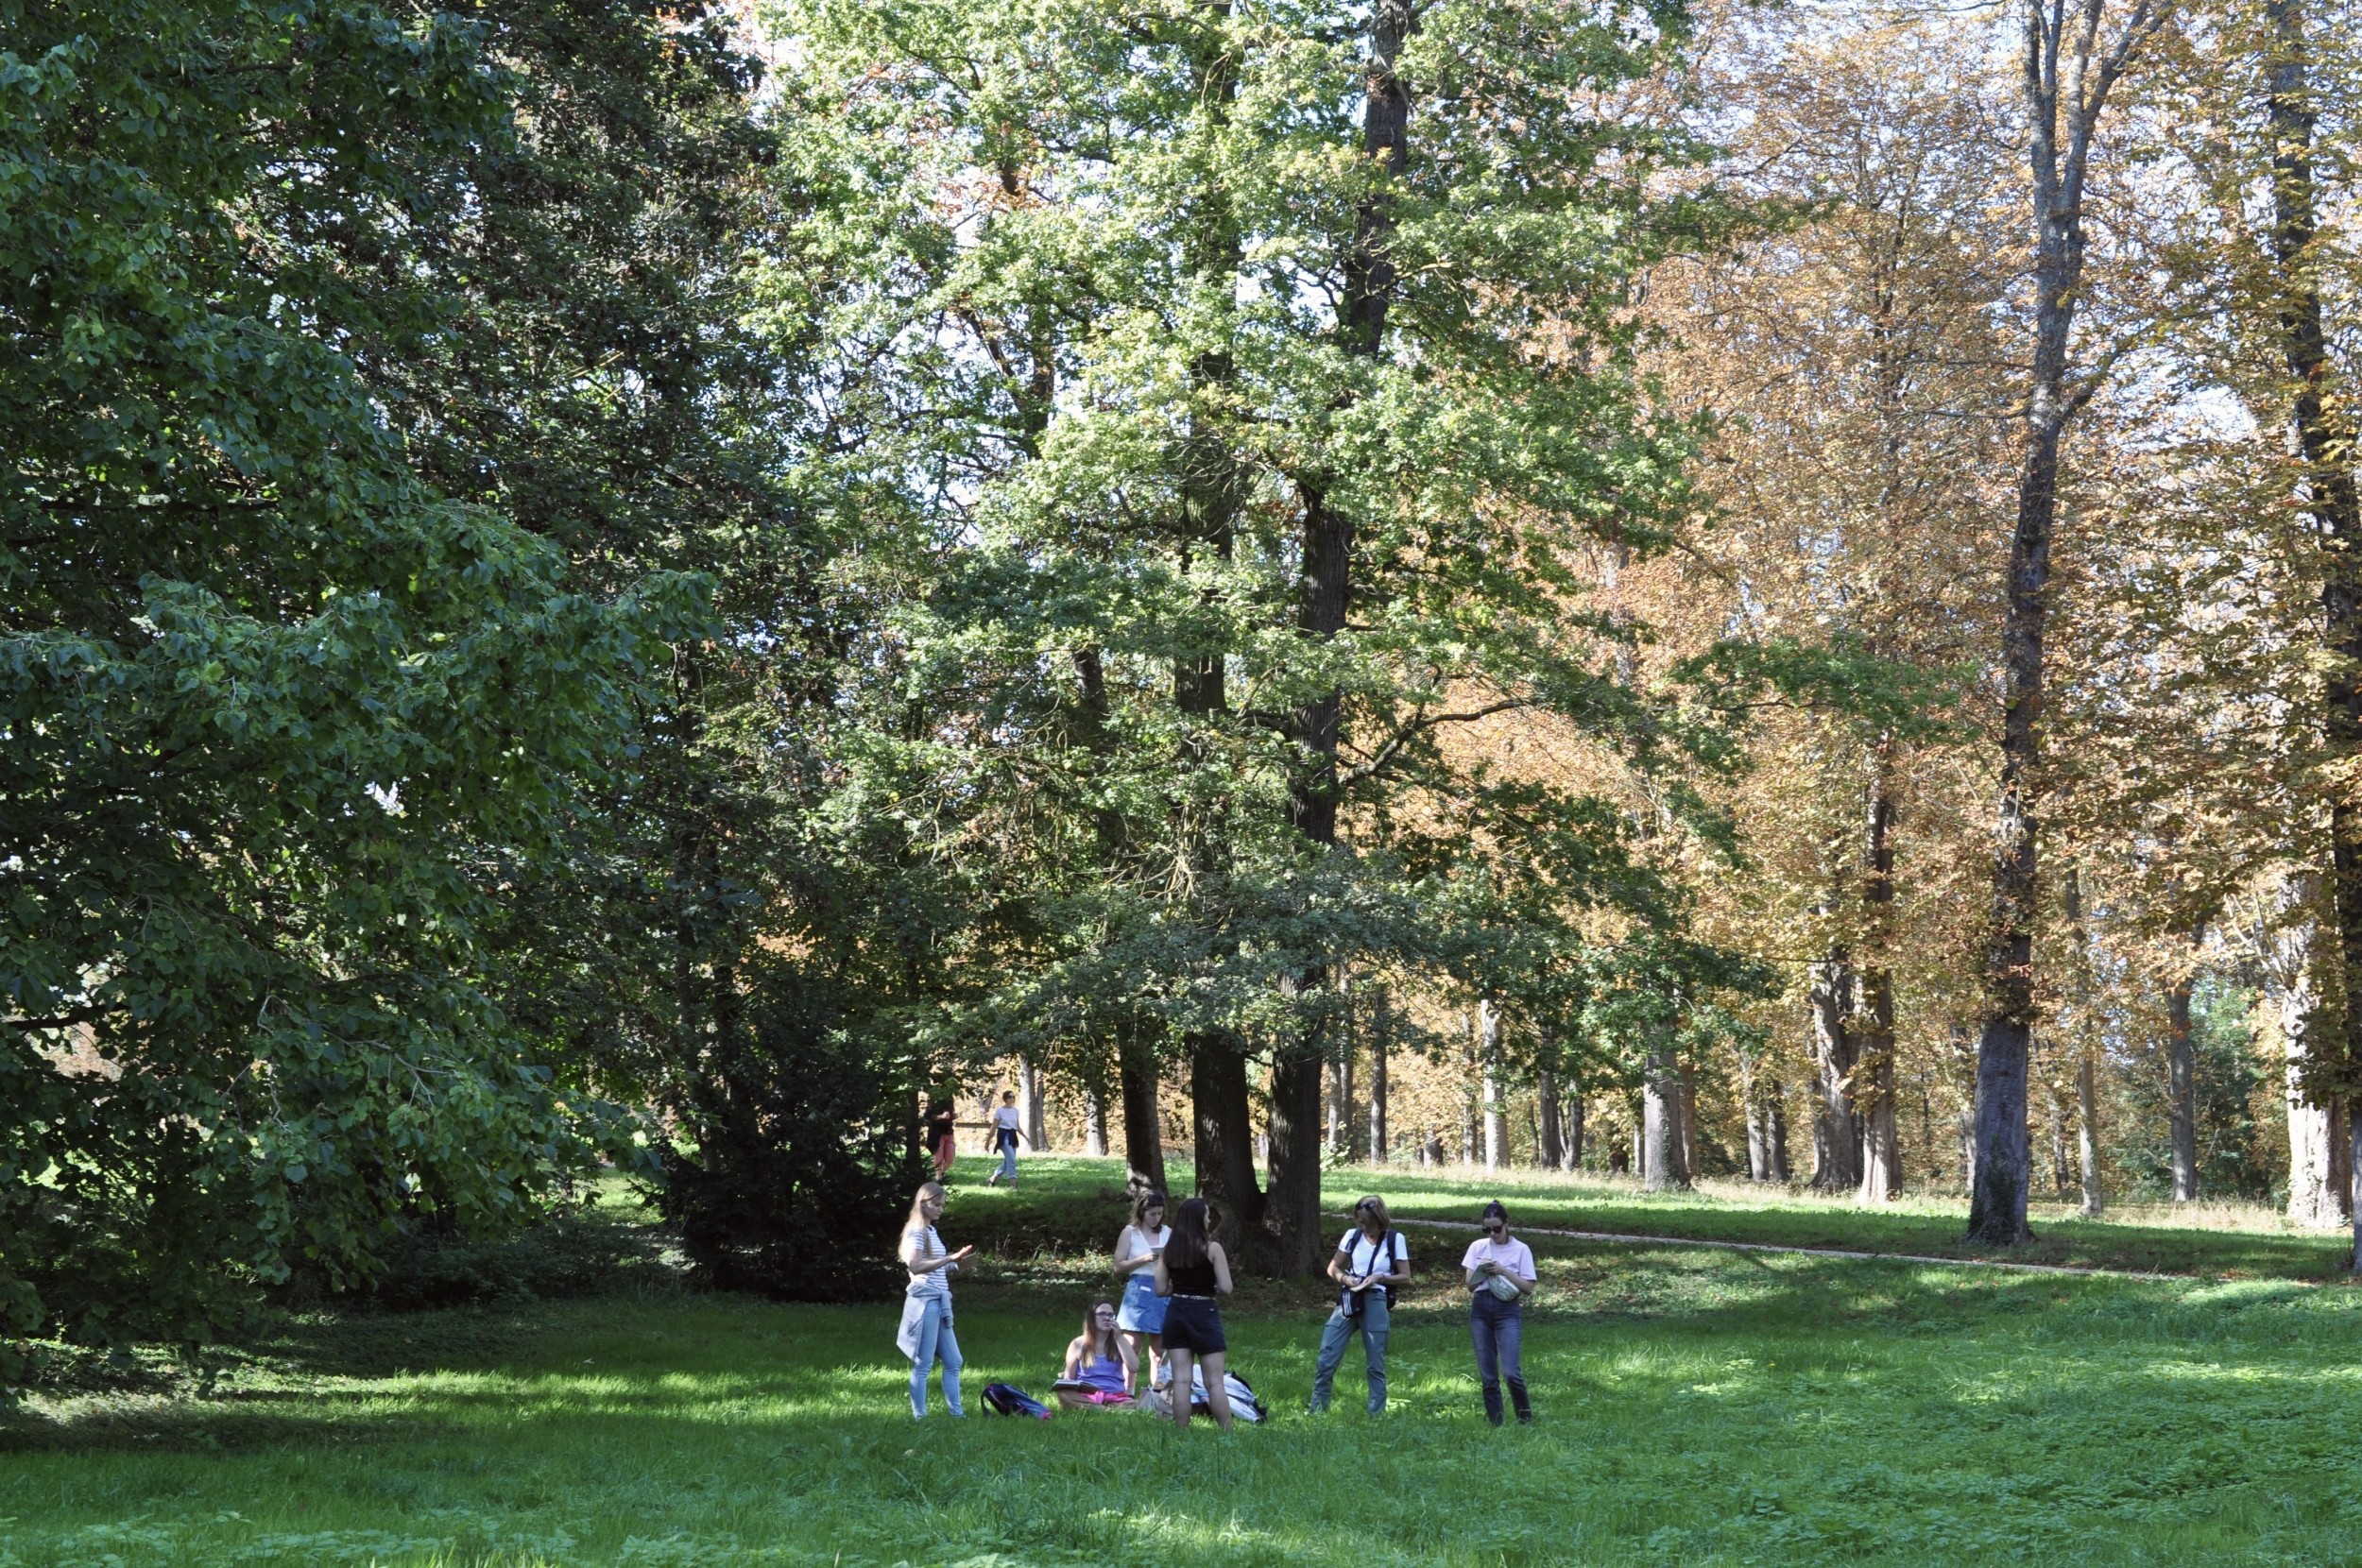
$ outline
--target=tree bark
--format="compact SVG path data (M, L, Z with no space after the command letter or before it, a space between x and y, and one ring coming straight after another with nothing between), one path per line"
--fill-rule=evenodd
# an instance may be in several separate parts
M2105 1210L2100 1169L2096 1062L2092 1047L2085 1041L2079 1052L2078 1074L2078 1134L2082 1216L2097 1219Z
M2271 244L2280 286L2278 317L2284 356L2295 388L2290 412L2304 467L2302 488L2322 582L2323 725L2333 764L2350 765L2362 752L2362 491L2357 490L2353 421L2345 401L2336 397L2315 252L2319 243L2314 166L2315 106L2302 0L2266 0L2273 44L2268 77L2268 128L2273 147L2274 207ZM2327 789L2331 844L2330 925L2338 961L2328 971L2342 977L2342 1032L2336 1040L2308 1040L2304 1091L2309 1103L2333 1104L2362 1087L2362 805L2352 783L2342 778ZM2362 1273L2362 1202L2355 1202L2353 1184L2362 1180L2362 1125L2349 1106L2349 1208L2356 1227L2355 1272Z
M1108 1151L1107 1128L1104 1098L1097 1087L1086 1084L1082 1093L1084 1122L1085 1154L1094 1158L1104 1158Z
M2185 971L2171 980L2167 996L2167 1034L2168 1104L2172 1178L2171 1200L2176 1203L2195 1201L2199 1196L2194 1048L2191 1011L2193 977Z
M1507 1141L1506 1118L1502 1103L1499 1070L1502 1038L1501 1019L1498 1007L1488 998L1480 1003L1480 1049L1481 1053L1484 1168L1488 1171L1498 1170L1505 1161Z
M1808 1000L1813 1034L1818 1101L1814 1125L1814 1172L1811 1185L1817 1191L1842 1192L1857 1189L1860 1183L1860 1126L1853 1104L1853 1083L1857 1064L1851 1022L1854 982L1849 957L1840 947L1812 968Z
M1156 1097L1156 1074L1144 1050L1128 1041L1119 1053L1119 1084L1128 1185L1133 1190L1168 1191L1161 1129L1161 1118Z
M1882 737L1871 755L1863 820L1862 891L1868 952L1861 972L1858 1062L1854 1073L1854 1108L1861 1119L1862 1155L1858 1198L1862 1203L1882 1203L1899 1197L1902 1183L1895 1101L1895 1019L1892 983L1888 953L1892 928L1894 802L1892 742Z
M2030 1036L2036 1021L2032 946L2038 898L2039 793L2043 784L2045 658L2062 436L2097 384L2090 376L2071 386L2067 354L2083 274L2085 178L2092 137L2108 95L2134 49L2157 25L2152 0L2136 0L2113 45L2099 38L2100 0L2071 9L2049 0L2016 0L2023 19L2022 92L2029 135L2028 172L2034 224L2031 367L2023 417L2024 440L2008 570L2001 643L2003 727L1976 1101L1976 1151L1968 1236L1992 1245L2017 1246L2032 1238L2027 1219L2030 1166L2027 1101Z
M1382 990L1375 999L1371 1046L1370 1117L1369 1121L1370 1157L1374 1163L1388 1163L1391 1148L1388 1122L1388 1056L1390 1022L1386 995Z
M1246 1062L1236 1041L1212 1031L1191 1035L1190 1052L1197 1193L1215 1206L1217 1224L1227 1251L1238 1253L1248 1236L1260 1236L1265 1201L1258 1182Z
M1565 1165L1560 1105L1556 1076L1548 1066L1537 1069L1537 1111L1538 1115L1536 1158L1541 1167L1547 1170L1562 1169Z
M1746 1131L1749 1178L1751 1182L1763 1183L1770 1181L1770 1150L1768 1127L1752 1053L1740 1048L1737 1053L1741 1101Z
M1770 1154L1770 1179L1776 1184L1788 1184L1792 1176L1787 1142L1783 1085L1775 1079L1770 1082L1765 1103L1767 1133Z
M1570 1079L1564 1100L1566 1133L1563 1168L1573 1172L1582 1168L1585 1147L1585 1104L1581 1078Z
M1641 1149L1639 1161L1644 1187L1651 1191L1683 1190L1689 1186L1686 1169L1683 1168L1679 1125L1681 1083L1670 1046L1660 1046L1650 1052L1644 1068Z

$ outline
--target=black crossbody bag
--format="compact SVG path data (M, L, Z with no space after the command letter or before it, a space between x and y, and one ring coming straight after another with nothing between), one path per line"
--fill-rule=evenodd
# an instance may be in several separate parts
M1394 1272L1393 1265L1396 1260L1393 1244L1394 1232L1389 1229L1381 1238L1372 1255L1371 1271L1375 1272L1378 1264L1384 1262L1388 1275ZM1361 1317L1366 1303L1367 1290L1359 1291L1341 1287L1340 1309L1348 1317ZM1384 1293L1384 1298L1391 1308L1391 1286L1380 1285L1372 1287Z

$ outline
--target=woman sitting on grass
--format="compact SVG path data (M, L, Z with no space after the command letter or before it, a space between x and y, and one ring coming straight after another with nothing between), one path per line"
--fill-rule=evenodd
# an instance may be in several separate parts
M1117 1331L1116 1311L1111 1303L1099 1302L1087 1313L1082 1333L1068 1345L1063 1370L1053 1389L1061 1405L1070 1409L1090 1406L1132 1407L1134 1401L1129 1389L1138 1366L1137 1354L1125 1338Z
M1191 1360L1201 1360L1210 1411L1218 1427L1226 1433L1231 1427L1230 1405L1223 1375L1227 1346L1215 1297L1231 1292L1232 1283L1224 1249L1207 1235L1207 1205L1203 1199L1191 1198L1181 1203L1172 1222L1170 1241L1156 1258L1155 1290L1169 1303L1163 1333L1175 1427L1185 1429L1190 1416Z

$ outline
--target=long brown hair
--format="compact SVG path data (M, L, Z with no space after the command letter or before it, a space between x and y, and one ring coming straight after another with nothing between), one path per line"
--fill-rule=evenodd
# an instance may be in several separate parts
M1112 1325L1103 1331L1097 1323L1097 1316L1102 1309L1114 1313L1112 1303L1096 1302L1087 1310L1082 1337L1087 1348L1086 1364L1091 1359L1121 1360L1117 1331Z
M1150 1209L1164 1209L1168 1207L1166 1193L1159 1189L1146 1188L1137 1195L1132 1205L1130 1223L1145 1236L1145 1216Z
M1208 1207L1205 1200L1193 1197L1184 1201L1172 1218L1172 1236L1165 1252L1165 1261L1169 1275L1182 1269L1198 1267L1207 1261L1209 1241L1207 1231Z

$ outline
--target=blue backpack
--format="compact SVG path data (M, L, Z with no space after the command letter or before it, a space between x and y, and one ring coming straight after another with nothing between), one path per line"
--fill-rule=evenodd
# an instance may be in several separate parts
M984 1386L983 1396L986 1408L991 1412L1005 1415L1025 1415L1043 1420L1051 1419L1054 1413L1050 1407L1013 1386L1002 1382L996 1382Z

